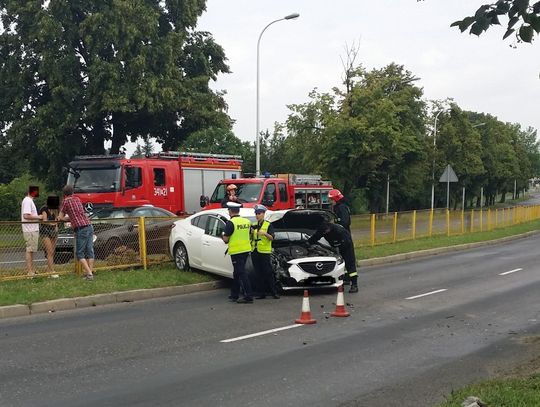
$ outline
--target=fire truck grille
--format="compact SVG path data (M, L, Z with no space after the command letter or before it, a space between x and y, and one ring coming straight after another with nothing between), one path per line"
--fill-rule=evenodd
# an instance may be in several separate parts
M334 261L313 261L309 262L304 262L297 264L304 272L315 275L321 276L334 270L336 262Z

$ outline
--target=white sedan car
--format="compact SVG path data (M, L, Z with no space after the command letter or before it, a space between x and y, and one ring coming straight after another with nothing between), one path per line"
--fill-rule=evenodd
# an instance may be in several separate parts
M322 210L292 209L266 212L266 219L274 225L275 237L273 242L272 265L279 285L283 290L317 286L336 287L341 285L345 271L343 258L323 241L310 245L307 241L323 220L334 221L334 215L330 212ZM227 248L221 237L226 221L230 219L226 208L202 211L174 223L169 240L169 247L177 269L185 271L193 268L232 278L233 269L230 257L226 254ZM254 212L252 208L241 208L240 215L255 222ZM247 268L256 291L257 283L251 262L248 260Z

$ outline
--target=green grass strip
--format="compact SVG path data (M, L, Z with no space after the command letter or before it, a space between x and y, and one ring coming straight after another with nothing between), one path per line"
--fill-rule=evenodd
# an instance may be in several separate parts
M540 406L540 375L534 375L527 378L496 379L470 385L452 393L448 399L437 407L461 407L463 402L467 397L472 396L477 397L488 406L493 407L525 407Z
M155 266L148 270L138 269L106 271L97 273L93 281L86 281L74 274L62 275L57 278L37 277L33 279L6 281L0 283L0 305L26 304L62 298L69 298L122 291L184 285L205 282L215 280L210 275L196 272L180 272L169 262L163 265Z

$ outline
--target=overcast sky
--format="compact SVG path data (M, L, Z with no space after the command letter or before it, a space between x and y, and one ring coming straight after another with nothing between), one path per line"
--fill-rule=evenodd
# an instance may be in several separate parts
M261 130L272 129L274 121L284 122L288 113L287 105L308 102L308 93L315 87L324 92L341 85L343 69L341 58L346 56L345 46L354 42L360 46L356 61L368 69L381 68L392 62L401 64L421 80L414 84L423 87L425 99L444 99L451 96L462 109L489 113L504 121L520 123L524 128L531 126L540 129L540 39L531 44L518 44L517 49L509 47L515 42L513 36L503 41L504 27L494 27L480 37L463 34L456 28L449 28L452 22L474 13L479 6L490 0L427 0L420 2L408 0L207 0L207 10L200 19L197 29L211 32L217 42L224 48L232 73L220 76L213 88L227 91L226 100L229 106L229 115L236 121L234 133L243 140L254 140L256 131L256 54L257 38L264 27L270 22L295 12L300 14L299 19L277 22L265 31L260 45Z

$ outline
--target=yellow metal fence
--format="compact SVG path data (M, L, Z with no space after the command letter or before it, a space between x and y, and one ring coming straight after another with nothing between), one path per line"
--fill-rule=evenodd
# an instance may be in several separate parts
M516 207L462 211L456 211L443 209L429 210L419 210L404 212L396 212L387 214L374 214L353 216L351 230L356 244L362 246L370 245L371 246L440 235L452 236L484 231L488 231L534 220L540 218L540 206L514 206Z
M75 240L73 231L69 225L55 222L27 223L2 221L0 225L0 280L19 279L35 275L42 276L52 276L76 272L80 272L79 266L75 260ZM93 223L94 231L94 250L95 258L94 269L98 271L136 266L145 268L149 265L171 260L168 248L168 241L172 224L179 218L173 217L160 218L143 217L139 218L103 219ZM23 232L22 228L33 229L27 225L35 225L32 232ZM28 251L32 252L30 259Z

